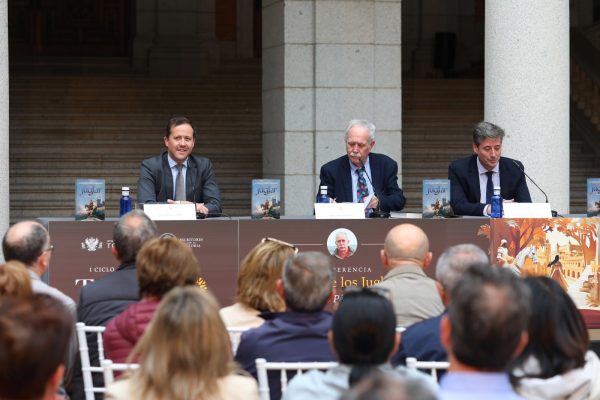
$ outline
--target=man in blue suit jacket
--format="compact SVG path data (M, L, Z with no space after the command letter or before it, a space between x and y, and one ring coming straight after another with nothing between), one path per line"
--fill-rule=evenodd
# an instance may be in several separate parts
M524 202L532 202L527 185L522 162L505 157L501 157L502 143L504 135L504 130L498 126L487 122L481 122L475 126L473 133L473 146L474 155L450 163L448 174L451 185L451 205L456 215L486 216L490 215L490 204L491 200L487 195L488 180L491 172L492 187L500 186L501 190L501 196L505 201Z
M358 170L362 167L365 171L368 193L374 194L367 207L371 209L380 209L385 212L402 210L406 201L402 191L399 187L397 181L398 166L396 162L386 155L373 153L371 151L375 144L374 135L376 126L365 120L351 120L348 126L345 136L347 154L323 165L320 172L320 186L327 186L329 196L337 202L357 202Z

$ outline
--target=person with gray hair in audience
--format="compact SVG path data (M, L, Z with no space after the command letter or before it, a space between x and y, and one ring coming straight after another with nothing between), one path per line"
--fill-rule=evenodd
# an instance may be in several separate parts
M420 361L447 361L447 353L440 340L440 322L446 312L439 315L414 324L408 327L402 335L402 341L396 354L392 359L392 365L405 364L407 357L413 357ZM485 252L477 246L472 244L459 244L448 248L439 257L436 264L436 285L443 303L447 307L451 300L450 293L454 287L461 279L463 275L471 266L481 264L488 265L489 259Z
M332 258L318 252L303 252L291 257L286 261L281 278L278 282L278 291L286 305L286 311L274 314L272 319L268 320L260 327L246 331L242 335L235 359L246 370L255 377L257 376L255 362L256 358L264 358L269 362L335 361L335 357L328 342L327 334L331 326L332 314L323 310L333 294L334 274ZM280 399L280 379L278 374L269 374L269 383L271 399Z

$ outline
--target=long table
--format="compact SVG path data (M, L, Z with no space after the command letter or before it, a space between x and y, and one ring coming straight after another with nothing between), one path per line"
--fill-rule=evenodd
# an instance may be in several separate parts
M570 285L567 289L584 315L589 327L600 327L600 299L597 238L600 218L515 219L459 218L454 219L389 219L349 220L284 219L279 220L213 219L197 221L159 221L157 225L162 235L176 237L189 245L193 250L201 267L202 283L214 293L222 305L231 304L234 300L238 268L243 257L264 237L274 237L294 244L302 251L317 251L331 254L334 247L335 233L342 229L348 234L354 254L343 261L332 256L335 264L337 289L355 285L369 286L381 280L385 274L379 256L387 231L400 223L412 223L421 227L427 234L434 257L432 264L425 272L433 277L436 258L449 246L461 243L473 243L488 251L494 263L502 238L508 241L509 251L516 258L521 251L533 246L537 254L537 264L530 257L524 257L523 274L550 275L545 262L560 253L565 275ZM80 287L115 270L119 263L111 254L113 221L47 221L54 249L49 270L49 283L78 301Z

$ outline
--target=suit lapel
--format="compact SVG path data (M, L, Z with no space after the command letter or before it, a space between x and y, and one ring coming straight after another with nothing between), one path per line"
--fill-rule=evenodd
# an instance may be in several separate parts
M474 155L471 160L469 164L469 172L468 176L469 182L469 186L472 188L471 193L475 194L477 198L469 200L479 203L481 198L481 191L479 177L479 172L477 166L477 157L478 156Z
M372 152L369 156L369 163L372 182L373 190L375 192L377 191L376 188L383 188L382 180L380 164L378 162L379 160Z
M341 170L341 174L344 178L342 181L343 186L342 187L343 191L342 196L343 194L342 201L353 202L352 183L352 179L351 174L352 172L350 166L350 162L347 156L342 159L341 167L340 165Z
M164 187L166 199L173 199L174 195L173 194L173 177L171 169L169 165L167 152L164 152L162 160L163 168Z

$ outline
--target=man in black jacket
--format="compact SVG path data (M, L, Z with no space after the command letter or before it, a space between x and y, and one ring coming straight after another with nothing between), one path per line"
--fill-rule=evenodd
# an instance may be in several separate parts
M104 326L114 317L123 311L129 304L139 301L140 297L137 281L135 260L138 252L145 242L158 235L158 230L154 222L147 217L142 211L134 210L124 215L115 225L113 232L114 244L111 251L120 264L116 271L85 286L81 289L77 312L79 321L92 326ZM80 360L78 355L74 375L72 392L70 396L73 400L84 399L83 382ZM88 334L88 344L91 365L98 365L98 352L95 334ZM100 374L93 374L95 387L103 380Z

